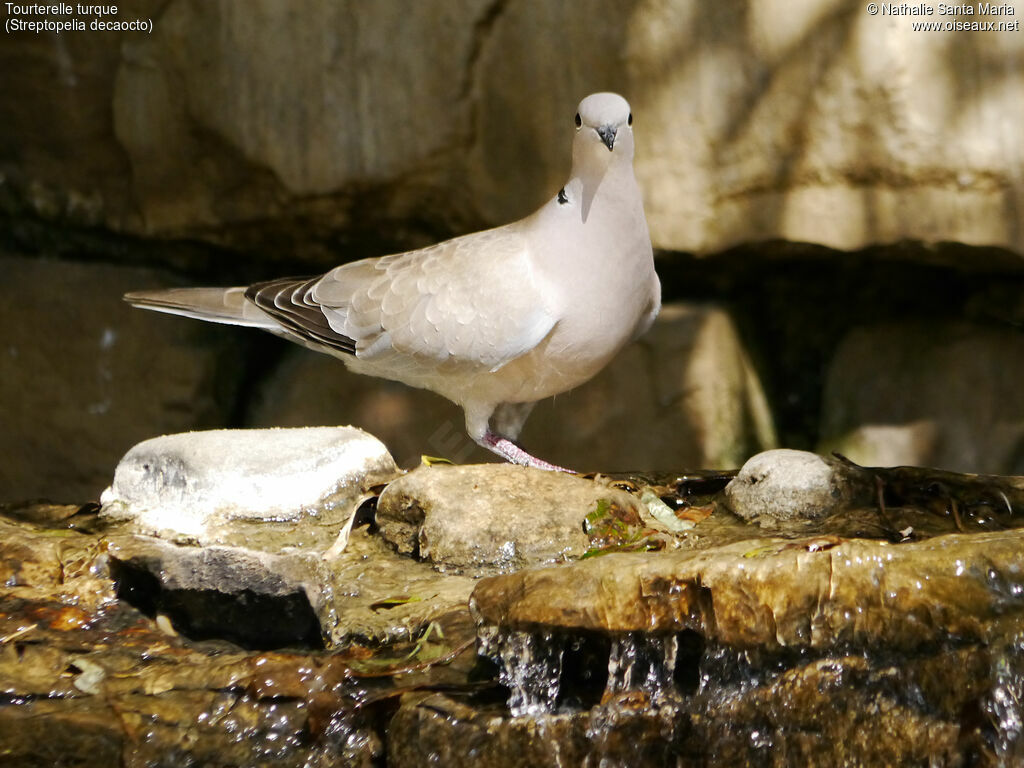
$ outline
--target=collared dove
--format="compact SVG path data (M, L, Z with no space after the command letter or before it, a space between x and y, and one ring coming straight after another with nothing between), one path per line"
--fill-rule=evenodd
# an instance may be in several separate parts
M344 361L351 370L435 391L464 408L466 430L473 440L511 462L546 469L563 469L530 455L514 442L535 402L576 387L596 375L626 344L647 330L660 309L660 289L640 192L633 173L634 143L630 105L616 93L597 93L584 98L576 113L570 178L554 197L526 218L500 227L463 236L421 249L344 264L316 278L271 280L246 287L174 289L128 293L124 299L136 306L210 321L261 328Z

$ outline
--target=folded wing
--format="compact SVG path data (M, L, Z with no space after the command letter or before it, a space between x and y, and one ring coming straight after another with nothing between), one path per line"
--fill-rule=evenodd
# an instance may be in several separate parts
M494 371L538 345L551 330L557 319L543 290L543 281L535 274L524 239L510 226L451 240L425 249L342 265L319 278L277 280L252 286L245 295L289 332L311 342L373 362L401 364L397 358L429 364L464 363Z

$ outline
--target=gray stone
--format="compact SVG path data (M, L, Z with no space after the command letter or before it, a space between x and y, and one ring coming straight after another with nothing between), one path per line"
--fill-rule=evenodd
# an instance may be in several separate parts
M368 488L392 478L399 472L383 444L367 433L351 427L322 427L301 429L221 430L175 434L152 438L133 447L118 464L112 485L101 495L104 516L130 520L140 531L190 536L203 544L222 541L222 529L234 520L289 522L323 515L325 511L356 498Z
M417 469L389 484L378 501L377 518L383 537L404 553L413 553L445 570L510 570L540 563L561 562L581 556L592 546L584 527L584 518L596 511L601 501L639 519L640 505L624 491L568 475L503 464L459 466L436 465Z
M744 519L751 520L763 517L784 520L821 518L869 500L870 489L862 474L851 472L845 465L812 453L787 449L777 449L760 453L749 459L723 491L724 500L729 509Z
M0 357L3 361L0 391L3 413L0 423L0 500L18 500L43 497L61 501L97 500L120 456L136 442L156 434L221 426L228 420L240 382L243 339L240 331L212 330L201 323L168 321L165 317L133 310L120 299L124 291L145 286L171 286L175 279L160 270L58 260L0 257Z
M1024 375L1024 336L1016 329L959 322L893 323L857 328L850 332L837 349L828 370L823 397L820 451L838 451L861 465L878 466L907 465L932 466L956 471L990 474L1024 474L1024 400L1020 396L1020 382Z

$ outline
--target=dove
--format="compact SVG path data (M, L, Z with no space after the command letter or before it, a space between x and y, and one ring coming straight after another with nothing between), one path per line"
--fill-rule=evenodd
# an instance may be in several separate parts
M528 454L516 441L535 402L567 391L587 381L608 364L622 348L649 328L660 309L661 292L641 195L633 170L634 142L632 109L622 96L605 92L584 97L575 113L571 172L565 185L539 209L521 220L411 251L345 263L317 277L272 279L245 287L169 289L128 293L124 299L135 306L214 322L256 327L343 360L351 371L392 380L436 392L463 408L467 433L474 441L512 463L544 469L570 471Z

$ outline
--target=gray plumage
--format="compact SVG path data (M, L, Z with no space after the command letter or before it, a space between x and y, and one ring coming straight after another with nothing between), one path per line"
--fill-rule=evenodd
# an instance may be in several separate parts
M640 194L633 172L632 116L627 101L615 94L598 92L579 103L571 176L562 190L531 216L504 226L455 238L423 249L345 264L315 278L285 278L244 287L179 289L130 293L124 298L135 306L217 322L258 327L344 360L351 370L435 391L463 407L470 437L510 461L550 469L561 469L529 455L514 443L535 401L569 390L591 378L626 344L648 329L660 307L660 290Z

